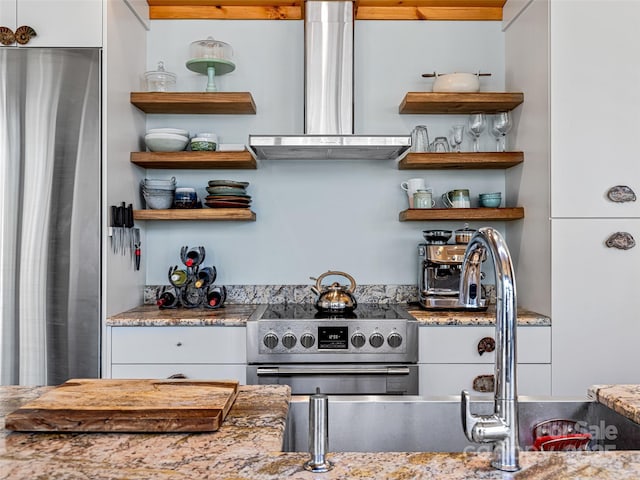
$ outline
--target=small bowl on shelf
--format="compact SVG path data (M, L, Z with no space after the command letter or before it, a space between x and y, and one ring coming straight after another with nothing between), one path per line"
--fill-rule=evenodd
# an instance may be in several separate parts
M197 203L197 195L195 189L190 187L180 187L175 190L174 199L174 204L175 208L180 208L184 209L195 208Z
M158 128L155 128L147 130L146 134L161 133L166 133L180 135L188 138L189 136L189 131L183 129L167 127L162 127Z
M193 137L190 142L190 146L192 151L215 151L217 147L216 142L204 137Z
M490 208L495 208L499 207L502 201L501 195L500 191L496 193L487 193L479 195L479 202L481 207Z
M172 191L167 191L167 194L149 194L147 193L143 194L146 204L148 209L168 209L172 207L174 200L174 195Z
M153 152L172 152L183 151L187 145L189 141L188 137L171 133L150 133L145 136L145 143L148 149Z

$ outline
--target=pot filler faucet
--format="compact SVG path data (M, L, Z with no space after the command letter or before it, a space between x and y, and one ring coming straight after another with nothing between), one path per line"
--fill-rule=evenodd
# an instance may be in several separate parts
M518 411L516 379L516 326L517 322L516 307L516 290L513 266L507 245L500 233L491 227L485 227L479 229L468 244L461 269L459 299L461 305L476 307L479 300L480 272L482 262L489 250L493 258L496 281L496 319L495 390L494 413L490 415L475 415L470 412L470 398L468 392L463 390L461 394L461 414L464 433L470 441L481 443L494 442L493 455L491 464L494 468L505 471L519 471Z

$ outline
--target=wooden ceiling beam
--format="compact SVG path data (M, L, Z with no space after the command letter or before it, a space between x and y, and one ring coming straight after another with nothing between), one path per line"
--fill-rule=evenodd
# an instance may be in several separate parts
M355 3L357 20L421 20L500 21L502 17L502 10L505 0L360 0ZM303 0L148 0L150 19L267 19L298 20L303 18Z

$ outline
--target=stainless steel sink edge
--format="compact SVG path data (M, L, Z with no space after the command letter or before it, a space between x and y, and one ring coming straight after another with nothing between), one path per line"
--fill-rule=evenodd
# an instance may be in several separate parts
M460 396L329 396L329 451L383 452L388 451L483 452L492 450L490 444L472 444L465 437L461 427L460 412ZM520 442L522 450L531 450L534 441L533 427L541 421L553 419L569 419L577 421L593 437L588 449L601 451L612 450L640 450L640 426L591 398L586 397L556 397L520 396L519 400L520 416ZM307 452L308 430L308 396L292 396L284 441L284 451ZM477 396L473 402L474 413L483 414L492 413L494 398Z

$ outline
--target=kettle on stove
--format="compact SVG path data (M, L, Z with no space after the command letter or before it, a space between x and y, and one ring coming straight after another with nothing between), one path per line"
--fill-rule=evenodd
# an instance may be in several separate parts
M309 277L313 280L316 280L316 284L310 288L318 297L315 303L315 308L321 312L349 312L354 310L357 306L357 302L353 294L356 287L356 282L352 276L344 272L331 270L324 273L317 278ZM328 286L322 286L321 282L325 276L338 275L346 278L351 282L349 287L341 285L337 281Z

